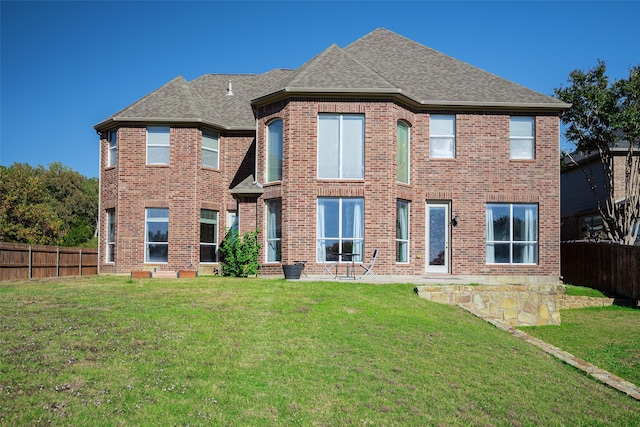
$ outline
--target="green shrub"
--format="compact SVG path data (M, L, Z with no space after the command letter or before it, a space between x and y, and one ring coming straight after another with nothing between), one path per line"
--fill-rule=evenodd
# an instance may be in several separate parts
M261 246L258 242L257 237L259 230L245 233L241 240L237 229L232 229L227 234L223 240L219 250L223 276L240 277L247 277L251 275L256 275L260 266L258 262L258 253Z

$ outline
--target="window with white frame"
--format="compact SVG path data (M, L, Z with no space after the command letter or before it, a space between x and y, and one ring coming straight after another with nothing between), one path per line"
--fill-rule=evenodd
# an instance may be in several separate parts
M400 120L397 124L397 181L402 183L409 184L410 160L410 127L405 123Z
M218 261L218 211L205 209L201 209L200 222L200 263L214 263Z
M111 208L106 210L106 228L107 226L106 235L106 263L114 263L115 257L115 226L116 222L115 215L115 208Z
M535 124L534 117L512 116L510 119L510 159L535 159Z
M349 261L362 262L364 250L364 198L318 198L317 213L317 229L318 251L319 257L323 257L325 261ZM323 258L318 258L319 262L323 262Z
M364 179L364 129L365 119L364 115L320 114L318 120L318 178L353 179Z
M237 230L239 229L238 222L238 218L237 211L233 210L228 210L226 214L226 230L227 232L231 230Z
M534 204L512 204L497 203L486 205L486 258L487 264L537 264L538 260L538 206Z
M145 213L145 262L150 263L168 263L168 229L169 223L168 212L168 208L146 208Z
M267 242L266 259L267 262L277 262L281 261L281 222L282 206L281 199L266 200L266 244Z
M220 142L219 133L213 131L207 130L202 130L202 166L217 169L219 168L219 144Z
M405 263L409 262L409 256L408 258L409 248L409 202L404 200L398 200L396 210L396 262L401 263Z
M147 164L169 164L170 154L170 128L167 126L147 126Z
M430 115L430 158L455 158L456 148L455 140L456 126L456 115Z
M117 165L117 138L118 134L117 130L112 130L108 132L108 159L107 166L111 167Z
M280 181L282 177L282 120L278 119L268 124L267 137L267 144L266 142L267 150L267 169L266 173L267 177L266 181L269 182Z

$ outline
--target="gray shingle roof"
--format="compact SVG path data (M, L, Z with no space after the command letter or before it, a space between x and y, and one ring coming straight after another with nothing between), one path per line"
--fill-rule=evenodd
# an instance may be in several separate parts
M180 76L95 126L97 130L106 129L120 121L141 122L183 122L200 123L228 130L248 130L256 127L252 104L260 104L293 94L365 94L393 96L419 107L463 107L485 108L490 107L547 109L556 112L569 106L565 103L494 75L453 58L385 29L377 29L342 49L334 44L296 70L277 69L263 74L208 74L189 82ZM229 80L232 84L233 96L228 95Z

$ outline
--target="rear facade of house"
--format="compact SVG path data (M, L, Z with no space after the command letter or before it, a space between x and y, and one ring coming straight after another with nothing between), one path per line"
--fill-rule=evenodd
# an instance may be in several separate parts
M559 115L568 105L456 60L385 29L378 29L342 49L334 44L296 70L275 70L262 74L232 75L209 74L188 83L180 76L95 126L100 136L100 272L125 273L135 270L171 270L194 269L206 274L219 269L218 248L228 229L237 227L240 233L259 230L261 274L282 274L282 265L304 260L309 275L322 273L324 261L352 262L368 263L378 248L375 271L377 275L490 276L507 281L558 282L559 273Z

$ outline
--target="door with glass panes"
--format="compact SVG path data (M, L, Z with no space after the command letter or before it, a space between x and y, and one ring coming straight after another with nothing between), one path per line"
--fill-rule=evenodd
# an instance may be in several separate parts
M426 207L426 262L425 271L433 273L450 273L449 237L450 229L449 212L450 208L448 203L435 203L427 202Z

